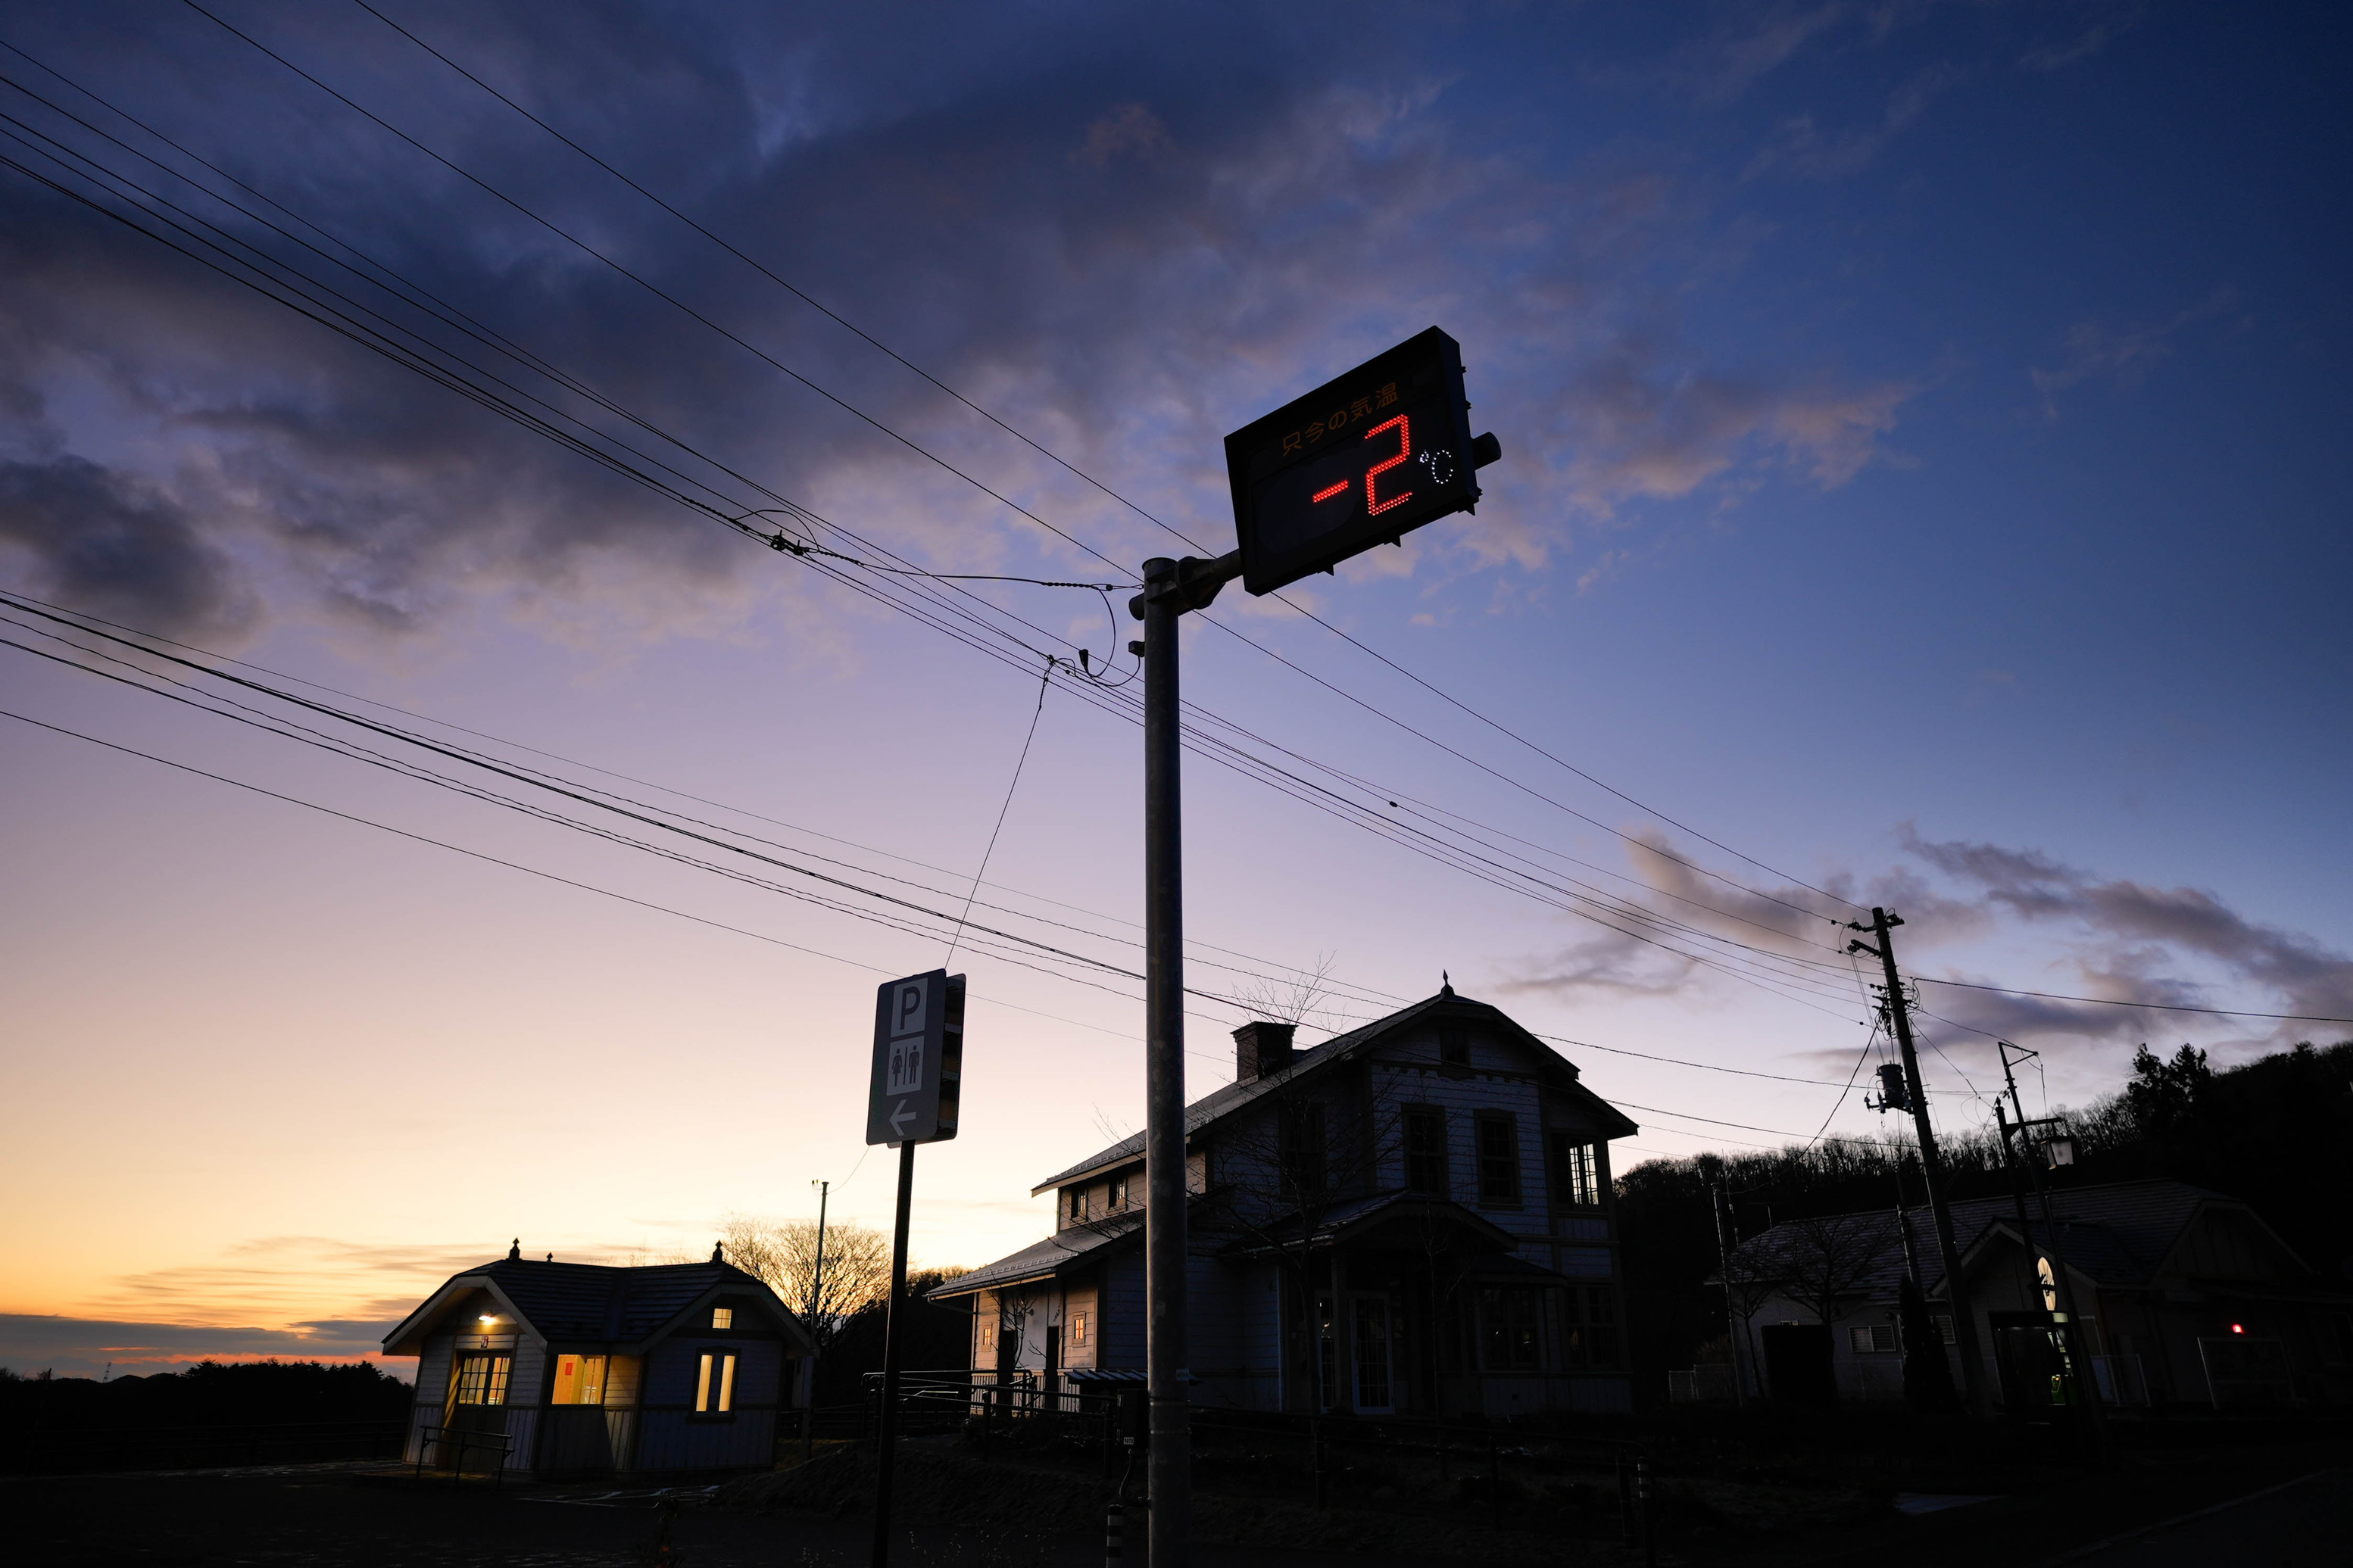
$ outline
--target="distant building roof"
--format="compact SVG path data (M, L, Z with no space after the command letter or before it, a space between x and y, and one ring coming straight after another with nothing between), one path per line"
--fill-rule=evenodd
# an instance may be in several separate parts
M2251 1214L2244 1205L2223 1194L2168 1178L2056 1190L2051 1195L2061 1226L2060 1242L2071 1269L2111 1289L2147 1285L2201 1206L2215 1203ZM1983 1246L1998 1233L2019 1234L2016 1200L2006 1197L1961 1200L1951 1205L1957 1248L1966 1273ZM1893 1300L1897 1294L1904 1256L1894 1211L1880 1209L1825 1217L1867 1227L1883 1247L1854 1292L1874 1300ZM1743 1244L1733 1256L1767 1278L1781 1248L1801 1245L1803 1220L1784 1222ZM1924 1294L1942 1297L1946 1286L1930 1215L1926 1207L1909 1211ZM2029 1199L2026 1245L2041 1252L2049 1236L2034 1200Z
M1145 1215L1139 1209L1065 1229L1005 1258L960 1275L928 1292L928 1300L941 1300L1024 1280L1046 1278L1081 1261L1100 1259L1107 1250L1141 1234Z

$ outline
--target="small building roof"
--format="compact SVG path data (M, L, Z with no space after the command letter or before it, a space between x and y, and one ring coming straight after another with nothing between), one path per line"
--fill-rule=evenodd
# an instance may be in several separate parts
M521 1324L545 1340L638 1345L654 1338L694 1309L723 1295L754 1297L805 1350L811 1342L804 1326L767 1285L754 1276L724 1262L639 1266L614 1266L533 1260L511 1255L454 1275L385 1338L385 1354L415 1355L466 1295L485 1289L506 1304Z
M1556 1087L1568 1093L1601 1122L1606 1138L1632 1136L1640 1127L1577 1081L1577 1068L1550 1045L1537 1038L1495 1006L1460 995L1449 986L1434 995L1297 1053L1287 1067L1257 1079L1226 1085L1186 1107L1185 1131L1188 1144L1198 1131L1274 1091L1328 1068L1410 1025L1437 1014L1497 1026L1560 1075ZM1042 1181L1031 1189L1033 1196L1080 1178L1113 1170L1144 1157L1145 1133L1140 1131Z
M1060 1231L1015 1253L955 1278L927 1293L927 1299L938 1300L1010 1284L1048 1278L1082 1262L1100 1261L1111 1249L1141 1235L1145 1215L1140 1209Z

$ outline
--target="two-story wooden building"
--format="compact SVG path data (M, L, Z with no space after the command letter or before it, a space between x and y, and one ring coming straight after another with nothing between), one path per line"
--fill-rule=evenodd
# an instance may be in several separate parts
M1308 1050L1293 1052L1292 1026L1261 1022L1236 1030L1238 1079L1187 1108L1189 1349L1198 1402L1241 1408L1369 1414L1629 1409L1630 1401L1608 1143L1637 1127L1580 1082L1577 1067L1497 1009L1451 989ZM979 1377L1027 1378L1051 1391L1142 1380L1145 1362L1144 1138L1139 1133L1072 1165L1033 1189L1056 1194L1058 1228L1044 1241L953 1280L933 1297L973 1303L972 1364Z
M446 1467L487 1468L502 1451L508 1470L543 1476L762 1467L772 1462L780 1414L804 1401L813 1342L803 1326L765 1282L713 1255L709 1263L621 1267L526 1259L517 1245L504 1258L455 1274L385 1338L385 1354L419 1358L406 1458Z

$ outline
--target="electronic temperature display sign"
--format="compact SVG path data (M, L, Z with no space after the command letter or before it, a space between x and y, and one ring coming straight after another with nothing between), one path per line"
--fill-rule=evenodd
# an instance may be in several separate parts
M1246 589L1261 595L1449 514L1472 510L1479 498L1460 347L1434 326L1225 439Z

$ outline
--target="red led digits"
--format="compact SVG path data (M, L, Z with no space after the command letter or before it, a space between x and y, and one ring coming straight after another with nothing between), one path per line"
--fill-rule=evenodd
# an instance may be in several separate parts
M1350 481L1345 479L1314 494L1312 498L1313 502L1319 503L1335 496L1347 489Z
M1408 416L1399 416L1366 432L1367 440L1392 427L1398 428L1400 435L1399 449L1397 454L1373 465L1366 473L1368 515L1377 515L1410 499L1414 492L1407 490L1386 500L1377 499L1377 481L1378 474L1407 462L1410 449L1410 435Z

